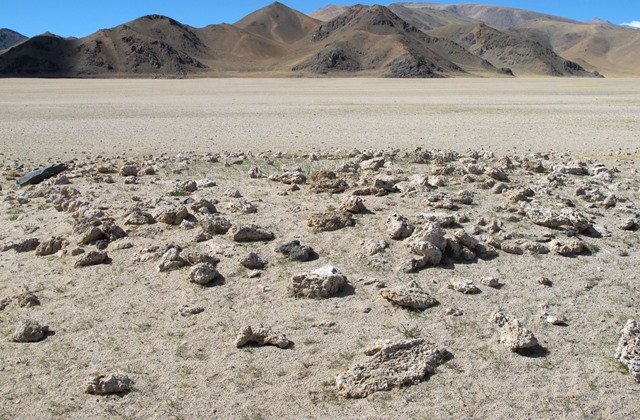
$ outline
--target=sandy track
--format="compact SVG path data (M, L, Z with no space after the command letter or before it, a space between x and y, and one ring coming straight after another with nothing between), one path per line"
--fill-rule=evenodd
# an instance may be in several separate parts
M500 152L515 148L518 152L556 150L585 151L634 148L640 145L640 86L636 80L528 79L383 80L379 79L211 79L189 80L46 80L2 79L0 84L0 148L9 157L30 156L39 160L56 159L67 160L83 153L138 155L163 152L174 154L185 151L216 152L223 150L283 150L287 151L338 148L376 149L383 147L409 148L423 146L461 150L484 147Z

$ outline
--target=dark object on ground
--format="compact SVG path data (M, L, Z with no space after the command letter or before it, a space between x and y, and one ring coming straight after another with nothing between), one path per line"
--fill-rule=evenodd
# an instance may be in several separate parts
M16 183L19 187L20 186L32 184L37 184L62 172L66 170L67 168L66 164L60 163L56 164L51 164L44 167L35 169L17 180Z

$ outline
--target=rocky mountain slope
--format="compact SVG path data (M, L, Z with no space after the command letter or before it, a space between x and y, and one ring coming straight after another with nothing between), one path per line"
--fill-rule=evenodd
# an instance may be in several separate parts
M5 28L0 28L0 51L7 49L27 39L24 35L9 29Z
M380 77L425 77L531 75L542 76L593 76L599 73L618 75L640 74L640 54L635 47L640 33L609 24L595 22L584 24L566 19L523 10L482 5L441 6L424 3L397 3L389 6L329 6L307 15L276 2L249 15L233 24L216 24L197 29L165 16L149 15L110 29L103 29L83 38L62 38L48 33L26 40L0 54L0 76L105 77L157 76L166 77L233 75L296 76L338 75Z

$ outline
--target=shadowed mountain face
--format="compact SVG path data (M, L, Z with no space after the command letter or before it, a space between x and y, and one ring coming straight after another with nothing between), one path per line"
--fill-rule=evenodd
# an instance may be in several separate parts
M23 41L0 53L0 76L99 77L161 76L165 77L206 76L231 74L312 76L325 74L397 77L498 76L513 75L593 76L592 71L624 75L640 75L639 41L640 32L601 22L580 23L566 19L523 10L475 4L447 6L424 3L397 3L389 6L328 6L308 16L277 2L249 15L232 25L224 24L195 28L163 16L151 15L78 39L45 34Z
M29 38L9 29L3 28L0 31L0 51L7 49Z

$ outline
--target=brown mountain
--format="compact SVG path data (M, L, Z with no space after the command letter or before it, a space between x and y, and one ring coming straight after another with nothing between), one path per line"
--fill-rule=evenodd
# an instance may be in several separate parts
M19 33L9 29L5 28L0 28L0 51L7 49L29 38Z
M537 42L519 35L506 33L484 24L474 25L449 25L428 31L429 34L451 40L464 47L470 52L492 63L495 67L509 69L516 75L583 76L595 76L593 74L584 70L581 66L558 55L551 49Z
M442 77L446 75L461 75L466 73L463 67L436 51L450 48L458 54L465 65L472 63L479 69L497 74L498 70L460 47L448 41L435 38L424 33L401 19L388 8L381 6L354 6L344 13L329 21L318 26L307 43L306 51L312 51L306 58L292 68L296 71L306 71L320 73L361 72L365 74L392 77Z
M348 11L351 8L348 6L341 6L331 4L327 6L310 13L307 15L323 22L329 21Z
M479 5L446 6L414 3L397 3L388 8L381 6L329 6L313 13L315 19L276 2L249 15L232 25L224 24L195 28L163 16L151 15L78 39L45 34L23 41L0 54L0 75L18 76L89 77L165 76L172 77L190 75L316 75L320 74L407 77L439 77L472 75L493 76L508 74L507 66L517 75L590 75L580 67L623 75L640 73L637 44L640 32L601 22L583 24L533 12ZM500 29L482 23L479 19L490 20ZM498 16L489 16L492 9ZM501 30L506 25L517 25Z
M562 56L579 63L589 70L596 70L608 76L640 76L640 30L612 24L599 22L591 22L576 24L554 21L539 20L524 23L511 30L522 36L535 40L552 49Z
M288 44L296 42L309 34L321 21L310 17L288 7L278 2L274 3L247 16L234 24L237 27L272 40Z

